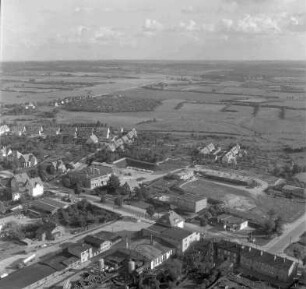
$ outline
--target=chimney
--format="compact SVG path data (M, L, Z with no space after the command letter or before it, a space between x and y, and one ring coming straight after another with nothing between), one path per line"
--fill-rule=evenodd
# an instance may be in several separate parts
M274 256L274 261L276 261L276 257L277 258L275 254Z
M263 251L260 251L260 256L263 256Z
M283 260L284 264L286 261L286 259L284 257Z
M125 240L126 249L129 249L129 245L128 238L126 235Z
M251 251L251 247L249 247L249 253Z

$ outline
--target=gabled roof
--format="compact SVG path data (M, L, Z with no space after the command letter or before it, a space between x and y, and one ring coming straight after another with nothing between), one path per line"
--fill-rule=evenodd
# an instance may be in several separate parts
M172 227L176 227L180 222L184 221L184 219L176 213L174 211L170 211L157 220L157 223L161 224L165 226Z
M89 144L90 143L94 143L95 144L99 142L99 141L98 137L94 134L92 133L89 137L87 141L85 142Z
M100 238L98 237L93 235L89 235L84 238L85 243L92 245L96 247L100 247L100 245L107 241L110 241L102 238Z
M91 246L87 244L83 243L75 243L77 244L70 245L68 248L69 253L74 255L78 256L83 252L84 252L89 249L91 248Z
M43 183L41 179L39 178L41 177L37 177L29 179L29 181L32 186L33 187L34 187L38 184L42 186L43 186Z

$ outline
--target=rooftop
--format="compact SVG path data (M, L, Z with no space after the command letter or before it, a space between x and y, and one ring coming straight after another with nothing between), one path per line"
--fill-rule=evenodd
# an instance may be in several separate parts
M303 188L295 186L289 185L285 185L284 187L283 185L283 190L303 190Z
M139 253L143 256L149 261L150 261L171 250L173 249L169 247L164 245L156 241L154 239L152 244L150 239L138 239L140 240L133 241L131 245L130 246L131 250L133 250Z
M30 265L11 274L10 274L6 277L0 280L0 288L3 289L21 289L42 279L56 272L56 270L47 265L40 263L35 263L37 264Z
M92 248L90 245L83 243L75 243L77 244L73 244L68 247L69 254L70 253L74 255L78 255L77 256L89 249Z
M160 238L166 237L164 238L168 239L171 239L177 241L181 241L192 234L192 232L188 231L188 230L177 227L167 228L163 226L156 224L153 225L143 230L145 230L151 232L153 233L151 234L158 234Z
M286 258L275 255L252 247L245 246L241 246L241 256L254 260L256 259L261 262L278 268L288 270L291 266L295 262Z
M226 214L222 214L217 217L217 218L220 222L221 221L231 224L240 224L244 222L245 222L245 220L241 218Z
M160 218L157 221L157 223L161 224L166 226L173 227L177 226L180 222L184 222L184 219L175 212L173 211L169 211L169 212L165 214Z

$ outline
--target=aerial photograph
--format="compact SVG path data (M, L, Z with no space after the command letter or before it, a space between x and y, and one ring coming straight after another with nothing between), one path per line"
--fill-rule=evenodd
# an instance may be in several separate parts
M299 289L306 288L306 0L19 0L1 0L0 5L0 271L0 289Z

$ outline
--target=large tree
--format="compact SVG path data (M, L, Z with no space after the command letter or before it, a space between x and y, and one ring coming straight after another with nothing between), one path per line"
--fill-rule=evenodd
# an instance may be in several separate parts
M107 193L110 194L116 194L117 189L120 187L120 181L118 177L112 174L109 179L107 183Z
M122 207L123 201L122 197L117 197L116 199L115 197L114 204L117 205L118 207Z

